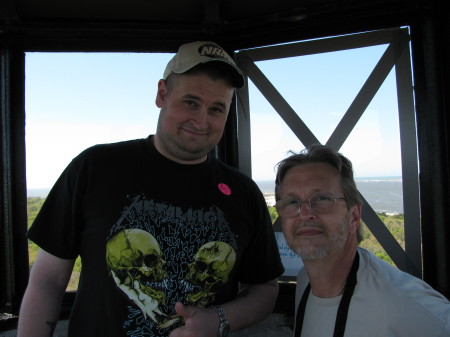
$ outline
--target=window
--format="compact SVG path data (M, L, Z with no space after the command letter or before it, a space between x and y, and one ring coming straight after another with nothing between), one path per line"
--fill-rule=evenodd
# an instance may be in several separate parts
M252 176L266 194L269 207L274 203L273 193L276 163L287 156L289 150L296 152L313 143L327 144L339 150L353 162L358 188L366 202L363 208L363 221L369 229L362 244L385 259L391 260L400 268L421 277L421 256L417 153L409 52L409 36L407 28L402 28L315 40L239 51L236 58L249 77L249 89L241 94L241 104L239 112L240 135L248 134L247 138L241 138L240 161L242 168ZM301 260L288 250L281 233L277 233L281 253L285 255L286 276L295 276ZM373 246L376 238L383 248Z
M70 161L83 150L95 144L120 141L137 138L144 138L155 132L159 110L154 104L158 80L161 78L166 65L173 54L125 53L26 53L26 141L28 226L32 223L50 189ZM78 258L67 291L76 291L81 264ZM38 247L30 241L29 246L30 267L37 256Z

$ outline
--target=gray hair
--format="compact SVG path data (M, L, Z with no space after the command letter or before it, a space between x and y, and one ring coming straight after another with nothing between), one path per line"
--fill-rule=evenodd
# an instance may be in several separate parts
M325 145L315 144L297 154L292 152L290 156L284 159L277 164L277 172L275 182L275 197L277 201L280 199L280 185L288 170L297 166L309 163L325 163L330 165L338 171L340 178L340 185L343 191L346 204L348 210L355 205L362 205L362 201L358 192L354 178L352 164L350 160L340 153ZM362 241L361 227L359 226L357 234L358 242Z

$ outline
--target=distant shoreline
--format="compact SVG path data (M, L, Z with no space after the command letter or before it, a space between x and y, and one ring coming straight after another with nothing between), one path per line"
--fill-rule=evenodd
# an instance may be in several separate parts
M48 194L48 189L46 193L45 190L41 189L37 189L36 188L35 193L28 194L27 198L46 198ZM271 207L275 206L275 194L273 193L263 193L267 206ZM397 215L402 214L404 213L396 212L384 211L374 210L379 213L384 213L388 215Z
M266 201L266 204L269 206L274 206L275 204L275 194L273 193L263 193L264 197Z
M402 180L402 176L386 176L382 177L359 177L355 178L358 188L368 202L369 202L376 212L390 214L403 214L403 201ZM255 181L263 194L268 206L275 206L275 196L274 192L275 184L273 180L267 180L263 181ZM27 197L46 198L50 192L50 188L31 188L27 190Z
M48 195L50 191L50 188L29 188L31 189L27 189L27 197L37 197L46 198Z
M403 195L402 176L385 176L383 177L359 177L355 178L358 189L363 196L375 211L375 212L382 213L389 215L403 214ZM275 206L275 197L274 193L275 185L274 181L256 181L257 184L264 196L268 206Z

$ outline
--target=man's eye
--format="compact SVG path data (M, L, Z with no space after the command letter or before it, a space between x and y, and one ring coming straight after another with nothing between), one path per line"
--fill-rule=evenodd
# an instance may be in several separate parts
M210 111L211 113L218 114L222 114L224 112L223 109L219 108L211 108Z
M285 206L288 206L295 205L299 204L299 200L295 199L289 199L291 200L287 200L285 204Z
M198 104L194 101L185 101L185 105L186 104L191 107L196 107Z
M318 202L330 201L332 199L328 196L324 196L326 195L322 196L316 196L312 199L313 200L311 201Z

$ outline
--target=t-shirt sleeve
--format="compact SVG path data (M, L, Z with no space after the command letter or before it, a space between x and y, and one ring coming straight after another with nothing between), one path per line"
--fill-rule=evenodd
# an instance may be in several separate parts
M266 282L274 279L283 274L284 268L280 256L270 216L264 197L255 183L253 189L254 197L249 199L252 200L249 210L255 215L252 218L254 222L253 226L254 232L247 247L246 252L243 257L242 263L240 267L240 282L253 284Z
M28 238L48 253L64 259L73 259L77 257L79 253L80 239L81 214L83 187L83 156L78 156L68 165L52 188L35 220L27 233Z

